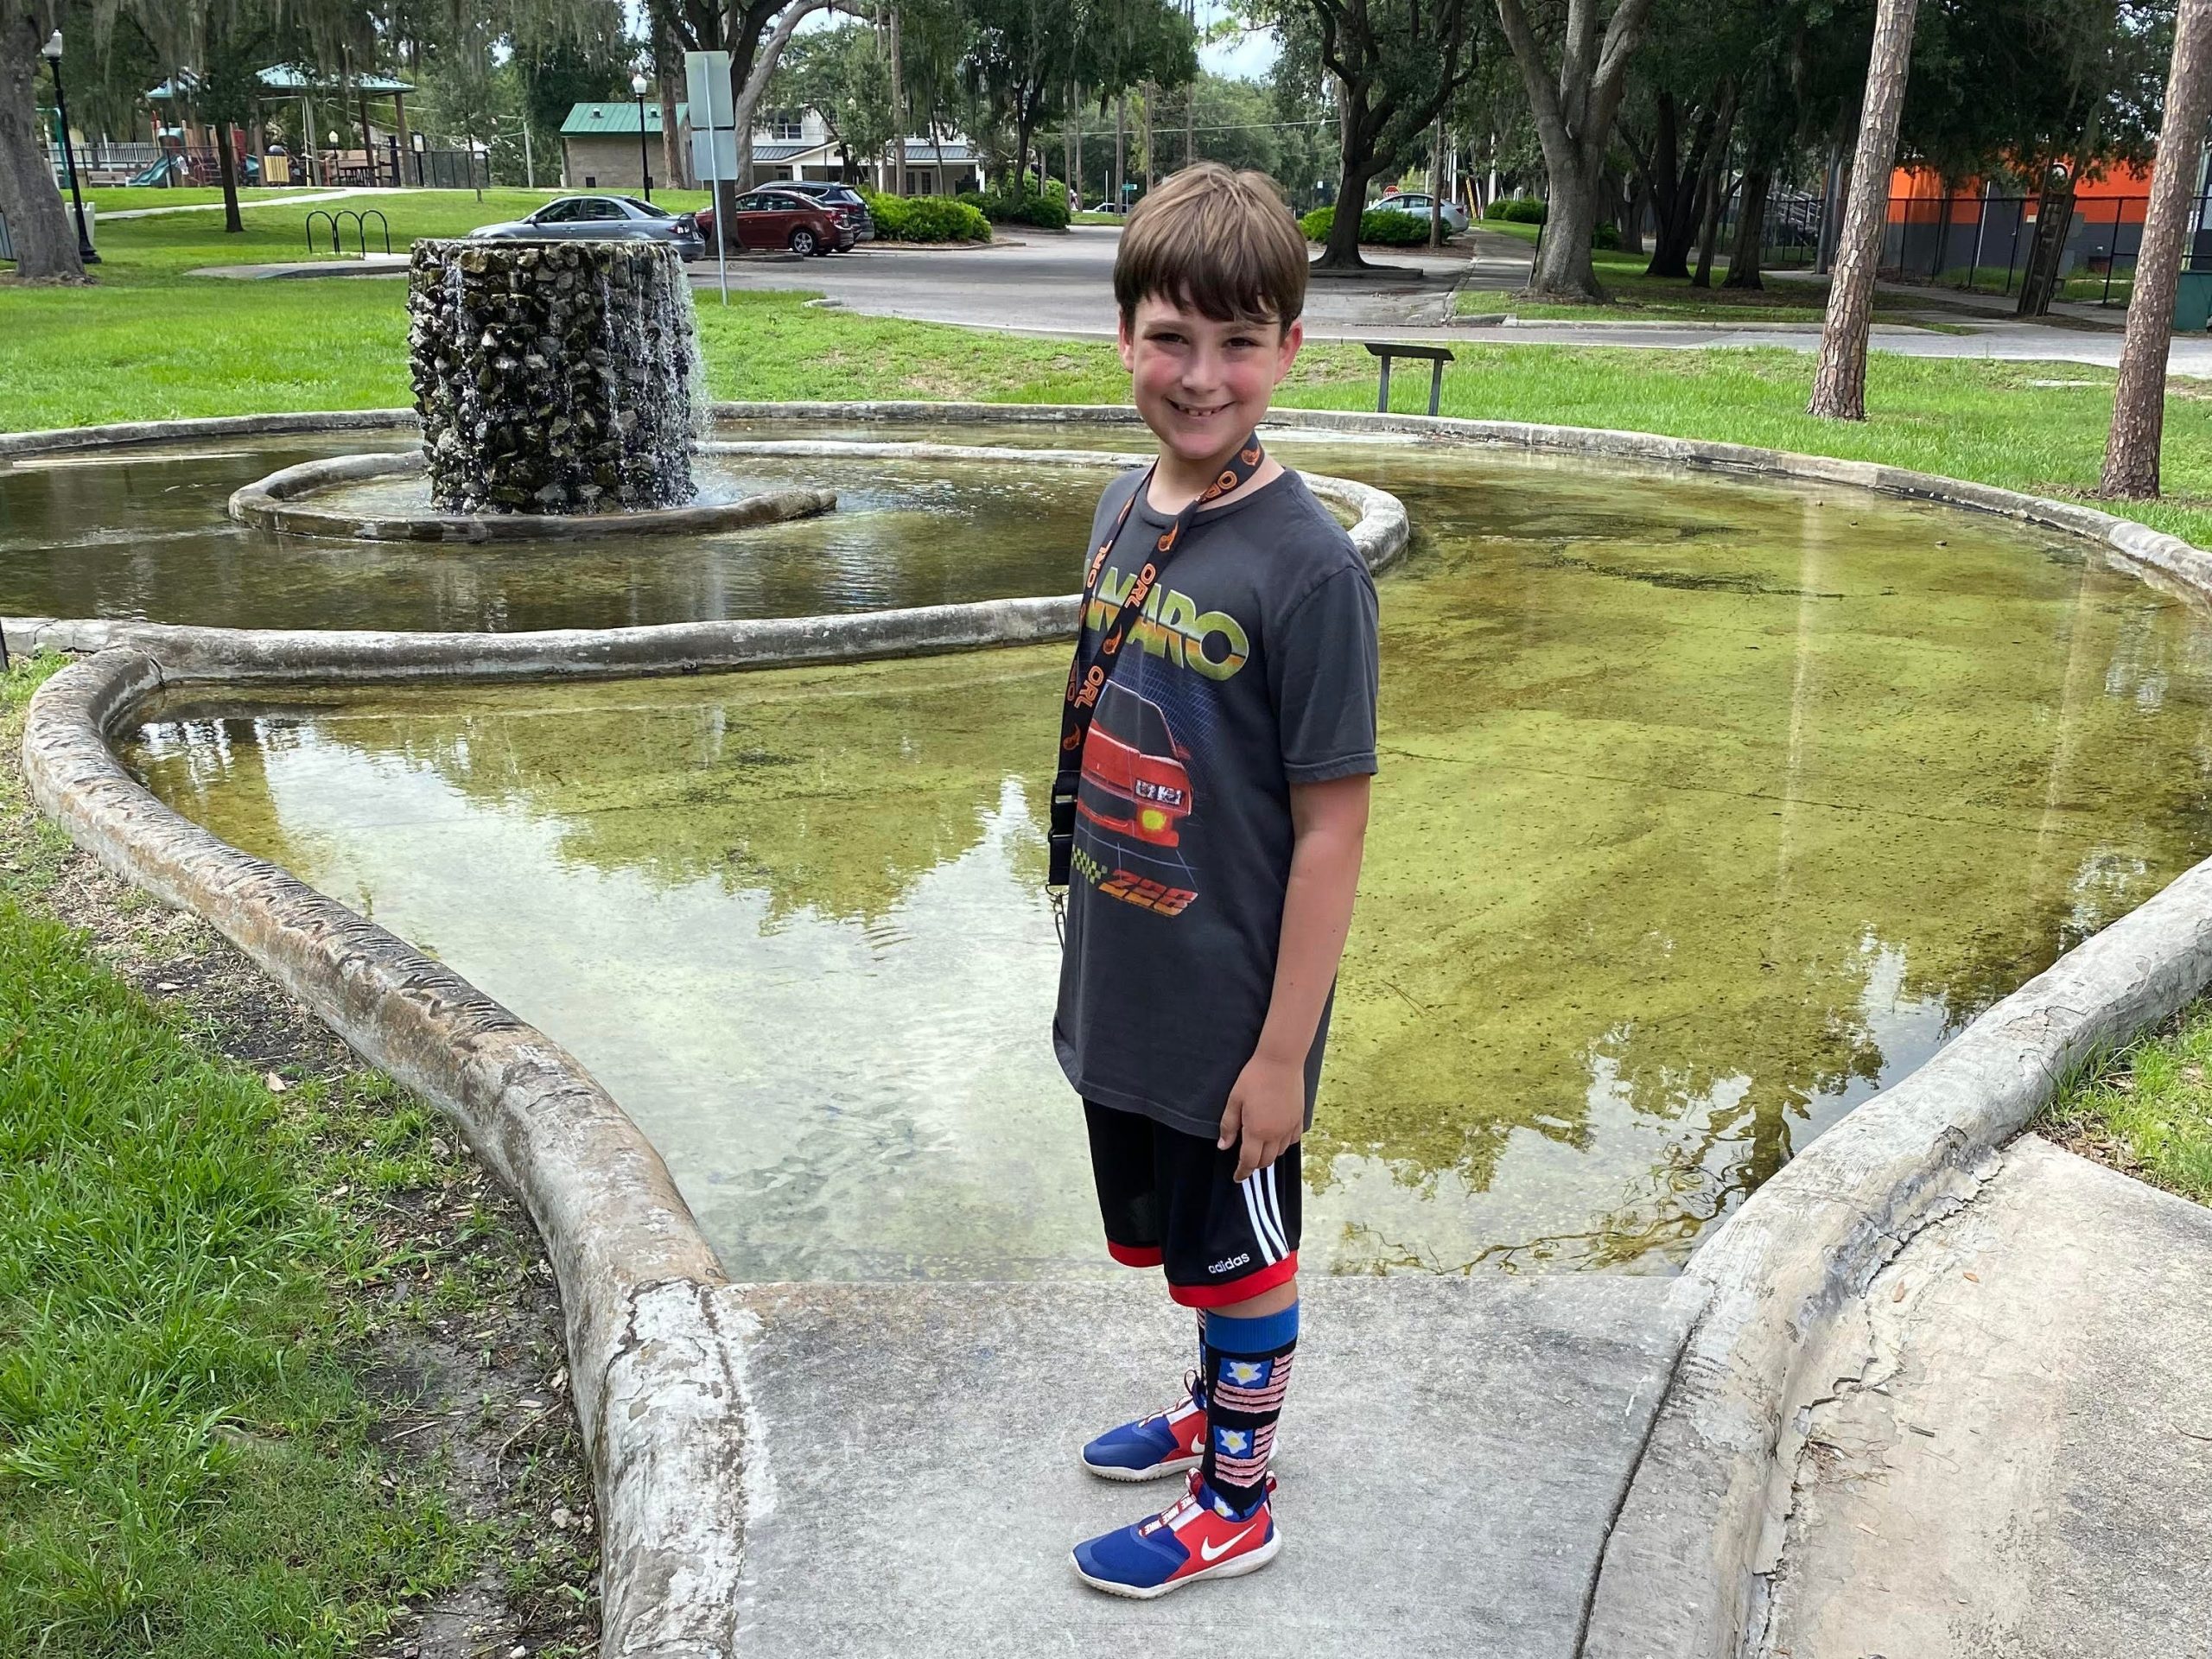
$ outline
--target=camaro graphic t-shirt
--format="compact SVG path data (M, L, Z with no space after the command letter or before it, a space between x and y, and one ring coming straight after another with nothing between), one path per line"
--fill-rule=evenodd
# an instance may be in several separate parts
M1255 1051L1270 1001L1294 839L1289 787L1376 771L1377 612L1373 582L1350 537L1293 471L1197 517L1132 626L1099 699L1084 750L1054 1045L1068 1079L1085 1099L1144 1115L1188 1133L1213 1136L1235 1080ZM1121 531L1083 621L1087 638L1111 622L1149 551L1173 520L1139 498ZM1088 546L1094 550L1146 474L1141 469L1108 486ZM1329 1020L1325 1008L1305 1067L1309 1122Z

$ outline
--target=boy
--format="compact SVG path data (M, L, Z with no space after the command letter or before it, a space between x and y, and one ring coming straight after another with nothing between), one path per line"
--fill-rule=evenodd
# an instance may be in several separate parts
M1139 203L1124 230L1116 265L1120 353L1159 454L1151 467L1109 485L1094 522L1083 624L1064 710L1061 772L1054 787L1054 880L1069 885L1065 947L1053 1037L1063 1069L1083 1098L1109 1253L1123 1264L1164 1267L1171 1298L1198 1311L1201 1366L1175 1405L1091 1440L1083 1459L1095 1475L1131 1482L1191 1472L1185 1496L1154 1517L1077 1546L1076 1571L1098 1590L1139 1598L1263 1567L1280 1549L1266 1468L1298 1334L1299 1139L1310 1122L1337 967L1349 925L1376 764L1376 613L1373 586L1352 542L1298 477L1266 456L1255 431L1301 344L1307 255L1302 233L1265 176L1205 163L1175 175Z

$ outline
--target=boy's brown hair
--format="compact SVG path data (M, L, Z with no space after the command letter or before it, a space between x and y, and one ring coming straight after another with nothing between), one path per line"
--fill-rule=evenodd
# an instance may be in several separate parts
M1218 162L1205 162L1179 170L1143 197L1129 214L1115 263L1115 293L1123 321L1131 324L1141 300L1156 296L1220 321L1274 321L1286 329L1301 315L1307 284L1306 240L1271 179L1258 171L1236 172Z

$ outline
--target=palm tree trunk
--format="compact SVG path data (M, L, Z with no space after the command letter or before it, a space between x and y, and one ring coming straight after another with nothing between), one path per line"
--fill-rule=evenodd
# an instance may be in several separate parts
M1854 154L1849 194L1808 413L1824 418L1865 420L1866 353L1899 116L1908 76L1916 0L1879 0L1861 121Z
M2177 289L2186 229L2201 161L2208 114L2212 114L2212 0L2181 0L2151 194L2129 304L2112 423L2099 491L2107 498L2136 499L2158 496L2164 388Z

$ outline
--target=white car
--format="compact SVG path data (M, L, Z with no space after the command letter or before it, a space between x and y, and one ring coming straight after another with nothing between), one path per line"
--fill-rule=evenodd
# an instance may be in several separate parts
M1399 192L1386 195L1369 206L1367 210L1408 213L1426 221L1429 216L1432 198L1426 193ZM1447 199L1442 201L1440 217L1446 234L1455 234L1465 231L1470 221L1468 213L1463 207Z

